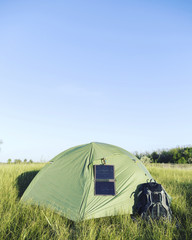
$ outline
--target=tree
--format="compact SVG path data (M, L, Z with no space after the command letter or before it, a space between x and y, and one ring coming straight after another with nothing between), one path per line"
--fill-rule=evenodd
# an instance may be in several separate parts
M140 161L141 160L143 164L147 164L151 163L151 159L149 157L145 156L141 157Z
M138 151L136 151L133 153L139 160L140 158L140 153L139 155Z
M178 161L179 164L183 164L187 163L187 162L184 157L181 157Z
M22 161L19 159L15 159L14 162L16 164L20 164Z
M27 159L23 159L25 160L22 162L27 163Z
M157 152L153 152L151 155L151 157L153 161L154 162L158 162L159 154Z
M9 159L7 161L8 164L11 164L11 161L13 160Z
M33 162L30 158L29 163L33 163Z
M190 164L192 164L192 158L190 158L192 157L188 158L187 162Z

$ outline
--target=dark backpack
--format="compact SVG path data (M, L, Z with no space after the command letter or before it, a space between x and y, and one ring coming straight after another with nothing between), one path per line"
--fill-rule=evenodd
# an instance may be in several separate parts
M140 215L144 219L149 220L150 218L154 220L157 220L163 217L163 218L168 220L171 221L172 215L170 204L167 194L161 185L155 182L150 182L139 185L135 193L135 199L134 212Z

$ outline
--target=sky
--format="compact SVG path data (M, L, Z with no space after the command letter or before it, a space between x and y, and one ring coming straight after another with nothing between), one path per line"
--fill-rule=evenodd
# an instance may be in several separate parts
M3 142L0 153L0 162L5 162L9 159L31 159L35 161L48 161L61 152L71 147L91 142L103 142L119 146L131 152L142 152L188 145L192 143L192 39L192 2L183 0L157 1L150 0L122 1L109 1L105 0L91 1L67 1L55 0L11 1L0 0L0 138Z

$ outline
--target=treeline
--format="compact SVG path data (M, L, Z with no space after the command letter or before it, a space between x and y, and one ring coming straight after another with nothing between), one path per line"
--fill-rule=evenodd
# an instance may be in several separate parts
M13 159L15 160L9 159L7 161L8 164L15 163L13 164L27 163L32 163L34 162L30 159L31 160L24 159L23 161L19 159Z
M185 147L178 147L170 149L154 151L151 153L148 152L144 153L140 153L136 152L135 154L137 158L138 158L144 162L161 163L176 163L183 164L192 163L192 146L189 146Z

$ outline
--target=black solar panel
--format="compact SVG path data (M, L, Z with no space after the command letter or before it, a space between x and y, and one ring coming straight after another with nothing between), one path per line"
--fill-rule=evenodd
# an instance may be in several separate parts
M94 165L95 177L95 195L115 195L115 187L114 170L114 165Z
M98 195L115 195L115 183L113 182L95 182L95 194Z
M95 165L95 178L96 180L103 179L114 179L114 166L112 165Z

